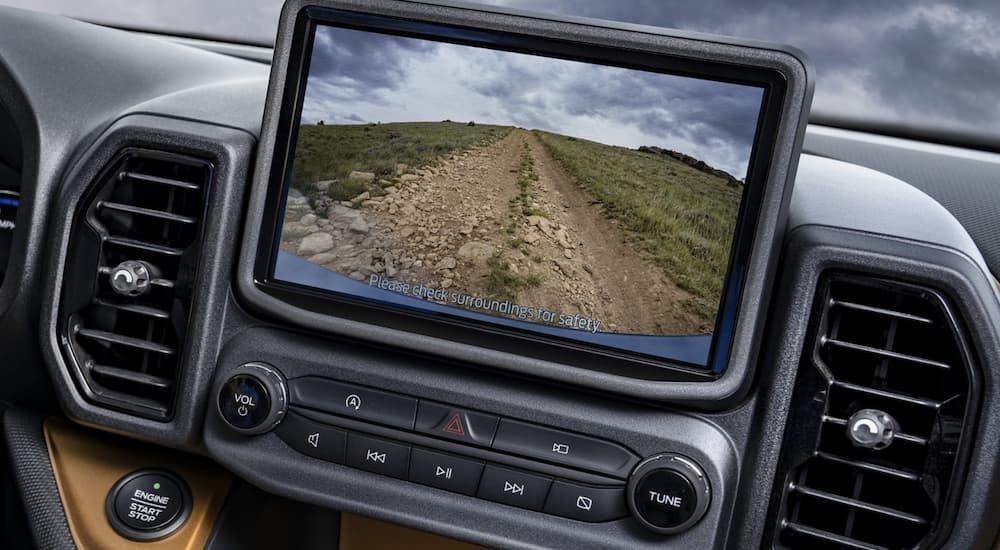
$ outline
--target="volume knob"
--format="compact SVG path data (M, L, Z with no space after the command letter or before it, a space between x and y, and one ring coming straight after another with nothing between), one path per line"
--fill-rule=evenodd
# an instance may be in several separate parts
M264 363L252 362L241 365L237 370L221 387L218 394L218 409L222 417L231 428L246 435L252 435L264 433L275 427L283 418L287 408L288 392L284 377L272 366Z

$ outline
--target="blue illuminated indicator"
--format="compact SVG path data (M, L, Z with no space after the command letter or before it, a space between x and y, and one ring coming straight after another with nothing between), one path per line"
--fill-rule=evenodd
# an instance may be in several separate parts
M0 197L0 205L19 207L19 200L14 198L10 198Z

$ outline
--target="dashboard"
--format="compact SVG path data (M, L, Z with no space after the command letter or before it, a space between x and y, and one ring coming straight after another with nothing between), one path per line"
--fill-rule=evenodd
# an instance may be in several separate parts
M993 548L1000 523L998 469L1000 451L1000 307L999 154L804 123L800 156L794 125L764 136L788 155L767 174L773 193L754 205L762 220L741 296L739 332L716 372L710 364L608 352L591 341L505 340L507 332L475 332L466 317L450 325L422 312L407 324L329 304L325 293L270 293L256 262L267 213L287 212L288 190L269 194L280 131L276 94L295 78L293 48L276 48L273 64L212 51L211 45L167 40L14 9L0 9L0 330L7 356L0 368L8 462L35 547L89 547L64 464L52 450L76 428L98 441L113 437L162 470L157 453L176 453L182 465L161 477L175 501L213 502L219 519L200 509L182 511L156 526L163 543L187 521L207 521L205 548L267 547L269 539L226 543L247 506L266 521L271 497L303 519L336 511L344 534L349 513L492 548ZM155 540L145 527L111 522L122 540ZM207 481L230 476L246 486L227 494ZM327 206L345 216L372 196ZM156 524L161 502L155 494L141 520ZM388 176L400 185L424 176L403 169ZM747 193L766 180L744 166ZM788 94L808 107L806 82ZM288 18L281 31L290 46L297 20ZM297 541L304 548L330 542L319 535ZM537 18L538 32L554 32L557 22ZM503 27L506 14L476 21ZM135 479L118 479L115 494ZM568 259L581 251L561 246Z

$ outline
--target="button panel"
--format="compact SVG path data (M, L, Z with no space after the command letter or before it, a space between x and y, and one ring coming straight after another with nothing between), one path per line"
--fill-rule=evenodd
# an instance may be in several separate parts
M587 522L612 521L626 516L625 485L595 487L554 478L542 474L491 463L346 430L311 420L291 411L276 432L279 437L295 450L316 458L453 492L527 509Z
M315 377L305 377L287 381L291 405L304 408L287 414L277 431L279 437L295 450L312 457L464 495L473 496L508 505L587 522L613 521L628 516L625 481L639 457L616 443L487 414L356 385ZM377 423L387 427L370 429L382 437L354 431L369 431L357 421ZM605 479L609 485L597 486L560 478L564 475L600 483ZM459 455L462 445L466 445L482 458ZM440 444L453 452L433 449L433 438L451 442ZM494 454L501 463L508 459L519 467L491 462ZM333 415L325 418L305 409ZM419 442L419 447L394 438ZM535 467L550 474L529 470ZM577 475L567 470L580 470Z
M639 457L621 445L603 440L460 408L318 377L304 377L288 381L291 404L328 413L410 430L440 438L548 462L565 467L584 470L624 480L639 461Z

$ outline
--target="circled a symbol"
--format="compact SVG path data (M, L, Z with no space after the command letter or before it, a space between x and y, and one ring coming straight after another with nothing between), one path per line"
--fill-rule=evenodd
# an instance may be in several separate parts
M355 410L360 410L362 403L361 397L356 394L351 394L346 398L345 403L346 406Z

